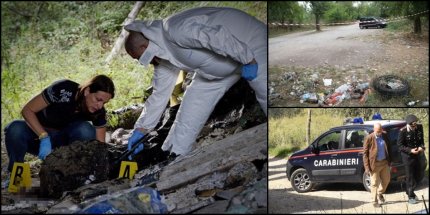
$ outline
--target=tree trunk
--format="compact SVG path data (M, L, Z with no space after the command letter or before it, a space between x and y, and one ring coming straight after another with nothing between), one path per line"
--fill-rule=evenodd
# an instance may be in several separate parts
M321 31L320 25L319 24L320 20L320 16L318 15L316 15L316 29L317 31Z
M114 57L118 54L119 50L123 47L125 40L128 37L129 33L129 32L123 28L120 35L116 41L112 50L108 57L106 58L105 63L105 64L109 64L113 58ZM145 3L142 1L137 1L133 7L133 8L126 18L123 23L123 26L127 25L133 21L134 21L138 13Z
M420 16L416 16L414 20L414 33L417 34L421 34L421 25Z
M308 120L306 133L306 137L307 145L309 145L311 140L310 139L311 120L311 109L308 109Z

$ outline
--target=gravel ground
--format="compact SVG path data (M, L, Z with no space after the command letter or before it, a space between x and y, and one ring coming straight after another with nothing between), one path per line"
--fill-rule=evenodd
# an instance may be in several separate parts
M407 197L400 183L396 182L391 183L388 188L385 195L386 203L382 204L382 208L376 209L372 205L369 197L370 193L365 190L362 184L344 183L321 184L314 187L313 191L306 193L298 193L294 191L286 176L286 166L287 160L274 157L269 157L269 213L280 213L284 214L293 213L362 213L393 213L402 214L413 213L426 209L423 203L413 205L407 204ZM419 197L424 196L427 207L429 207L429 199L428 176L419 185L415 192Z

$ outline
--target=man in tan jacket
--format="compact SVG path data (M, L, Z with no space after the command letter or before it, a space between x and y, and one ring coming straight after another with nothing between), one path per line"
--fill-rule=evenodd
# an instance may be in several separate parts
M363 161L366 172L370 173L371 179L371 195L374 208L375 207L380 207L379 201L384 204L385 200L382 194L384 193L390 181L390 152L390 144L386 135L382 128L380 123L374 123L374 132L368 135L365 140L364 145Z

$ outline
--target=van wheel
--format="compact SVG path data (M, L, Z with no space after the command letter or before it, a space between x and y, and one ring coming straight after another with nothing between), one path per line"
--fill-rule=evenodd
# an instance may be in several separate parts
M302 168L301 168L294 171L291 177L291 184L294 190L298 192L298 193L302 193L310 191L313 187L314 183L311 181L310 176L306 170Z
M366 190L369 192L371 191L371 182L370 173L363 172L362 181L363 184Z

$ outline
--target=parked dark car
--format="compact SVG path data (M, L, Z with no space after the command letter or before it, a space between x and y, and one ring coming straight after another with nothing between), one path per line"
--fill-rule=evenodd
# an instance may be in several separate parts
M295 191L301 193L310 191L316 183L334 183L339 182L362 183L367 191L370 191L370 175L365 173L363 162L363 146L365 137L373 132L373 125L377 122L381 123L383 130L387 132L391 146L391 153L392 159L390 168L392 181L398 181L405 178L405 168L397 145L397 141L400 129L406 125L406 122L402 120L372 120L357 124L357 123L332 128L321 135L311 144L307 148L294 153L289 158L287 164L287 177ZM420 167L422 167L420 173L420 181L424 178L427 161L424 153L420 153Z
M373 17L362 17L361 19L360 17L359 27L360 29L372 27L381 28L385 28L387 25L387 23L382 19L377 18Z

